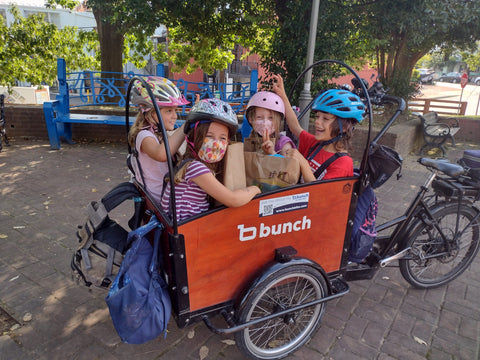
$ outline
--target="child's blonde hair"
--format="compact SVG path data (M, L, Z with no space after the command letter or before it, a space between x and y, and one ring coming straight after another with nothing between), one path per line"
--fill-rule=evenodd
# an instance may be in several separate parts
M153 108L145 112L140 110L134 123L130 129L128 135L128 141L131 147L135 149L135 143L138 133L142 130L154 126L151 124L158 124L154 116L155 109ZM161 133L157 131L153 131L158 140L161 145L163 142L163 137Z

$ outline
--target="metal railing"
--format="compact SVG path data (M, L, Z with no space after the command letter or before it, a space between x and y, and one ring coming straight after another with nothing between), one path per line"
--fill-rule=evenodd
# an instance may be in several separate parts
M66 72L66 67L63 59L59 59L57 71L59 86L59 94L56 99L68 99L68 107L97 106L109 105L125 107L126 103L126 93L129 81L134 76L146 77L151 76L146 74L104 72L98 71ZM216 97L230 103L234 111L238 114L243 112L250 97L257 92L258 80L258 72L254 69L250 74L250 82L224 83L190 82L183 79L172 80L191 104L182 107L181 115L186 115L191 107L195 103L196 95L200 95L200 99ZM158 66L156 76L163 76L163 68Z

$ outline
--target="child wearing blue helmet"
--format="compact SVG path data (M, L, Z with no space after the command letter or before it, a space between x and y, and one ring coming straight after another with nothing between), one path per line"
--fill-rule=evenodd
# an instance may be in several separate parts
M316 180L353 176L353 160L347 153L350 147L350 141L354 126L363 120L365 106L358 96L349 91L336 89L331 89L324 92L315 99L312 108L315 113L315 133L311 134L302 128L290 104L285 91L282 76L274 75L273 91L281 97L286 106L286 120L291 132L299 139L298 149L291 149L287 151L286 156L295 158L299 161L303 182L310 182Z

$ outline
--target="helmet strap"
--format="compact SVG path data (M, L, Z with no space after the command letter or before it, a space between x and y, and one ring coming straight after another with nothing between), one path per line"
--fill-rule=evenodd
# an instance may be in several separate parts
M307 160L309 161L313 159L324 146L331 144L341 139L347 133L341 132L340 134L329 140L322 142L318 142L315 146L310 149L307 155ZM340 124L340 130L343 130L343 128Z
M188 139L188 135L185 135L185 140L187 143L192 152L192 154L196 157L194 158L199 158L199 157L195 149L194 144L196 137L196 132L198 125L201 121L197 121L194 126L193 141L193 142Z
M138 105L140 110L142 113L143 114L144 114L151 110L152 108L147 106L143 104L140 104Z

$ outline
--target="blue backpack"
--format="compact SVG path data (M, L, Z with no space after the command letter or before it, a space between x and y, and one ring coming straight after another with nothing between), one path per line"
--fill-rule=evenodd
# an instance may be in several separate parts
M375 227L375 222L378 210L378 202L371 186L367 186L358 199L355 215L349 254L349 261L358 263L362 262L372 249L373 244L377 234Z
M108 306L112 321L117 332L123 342L133 344L142 344L154 339L163 333L166 337L166 328L171 315L171 302L168 291L168 286L159 271L161 260L161 234L163 226L153 214L150 222L129 233L128 240L134 242L127 252L114 281L105 300ZM153 230L155 231L153 248L146 235Z

